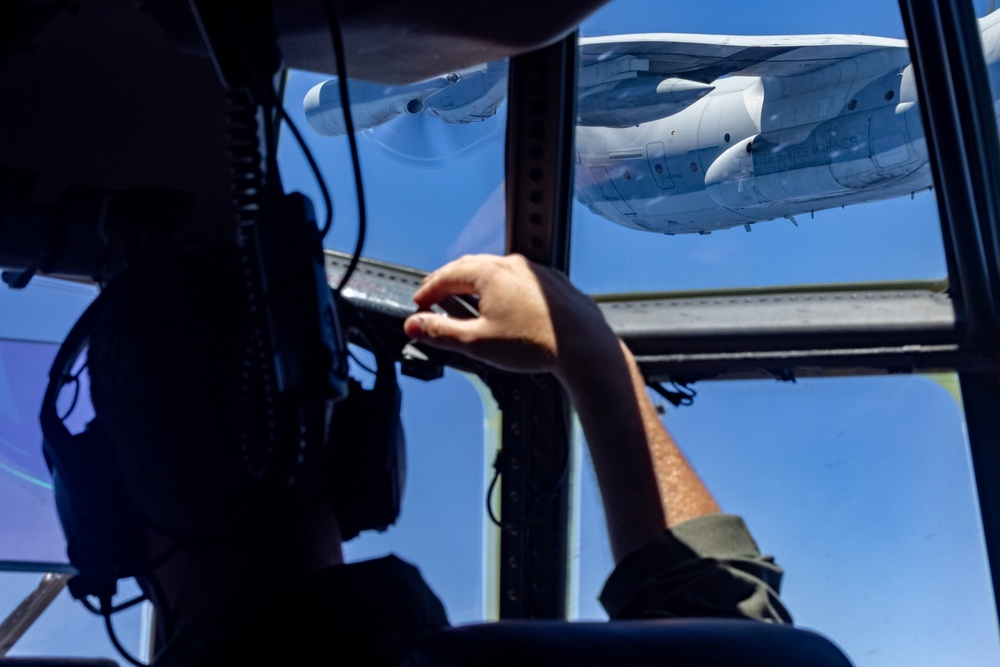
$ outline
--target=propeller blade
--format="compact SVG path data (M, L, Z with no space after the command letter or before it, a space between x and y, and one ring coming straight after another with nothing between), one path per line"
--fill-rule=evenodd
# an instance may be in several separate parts
M441 167L456 159L470 155L493 139L502 140L504 123L502 118L493 117L479 123L463 124L446 123L422 111L414 115L404 114L384 124L365 130L362 134L366 140L374 143L379 151L394 160L409 166L432 168Z

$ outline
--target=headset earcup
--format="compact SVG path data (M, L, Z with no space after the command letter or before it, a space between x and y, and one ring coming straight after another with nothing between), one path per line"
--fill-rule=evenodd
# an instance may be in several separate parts
M330 444L332 475L331 487L342 539L348 541L364 530L384 530L393 524L399 516L406 473L405 438L400 417L401 393L391 365L387 374L380 369L375 388L364 390L358 382L352 379L349 396L336 404L330 430Z
M52 478L57 512L67 543L67 556L78 573L67 582L71 593L77 600L90 596L109 598L117 591L117 579L137 574L146 561L146 542L139 520L125 492L108 443L98 419L92 420L83 431L77 434L70 433L57 411L56 403L66 383L79 381L72 369L88 345L90 333L112 290L108 288L96 298L75 323L57 353L49 372L49 382L41 406L39 421L43 435L42 450Z
M68 583L72 595L78 599L88 596L109 597L115 594L118 579L133 576L141 571L148 559L144 533L126 493L99 426L95 420L82 432L76 435L48 434L43 441L43 451L52 475L57 510L67 542L67 553L71 563L79 572Z

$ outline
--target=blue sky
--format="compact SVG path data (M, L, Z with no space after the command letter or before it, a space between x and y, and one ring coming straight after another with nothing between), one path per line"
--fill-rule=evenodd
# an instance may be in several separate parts
M726 510L744 515L764 552L773 553L786 570L785 597L798 623L833 637L859 666L934 665L994 665L999 660L996 625L960 405L940 384L922 375L777 381L700 382L694 406L668 409L664 420ZM574 205L572 278L591 293L904 279L941 279L945 271L933 193L914 197L817 213L814 219L759 223L750 234L738 228L703 236L665 236L627 230ZM348 549L354 558L394 551L419 565L458 623L488 616L492 605L489 569L496 541L483 512L494 415L480 389L456 373L428 384L405 380L404 406L410 449L409 487L400 524L385 534L362 537ZM392 132L370 132L360 141L369 212L368 255L429 270L466 252L502 252L503 234L503 110L495 119L455 133L434 119L408 118ZM831 5L791 1L760 6L744 2L695 3L616 0L581 28L585 36L655 31L736 34L856 33L902 38L897 4L889 0L847 0ZM572 607L582 619L602 616L594 598L611 566L593 474L583 462L571 492L579 500L574 527ZM41 283L25 294L0 293L0 338L57 341L91 295L82 288ZM356 211L345 141L314 136L301 122L334 194L336 218L329 245L345 251L353 247ZM21 651L44 651L65 623L78 623L82 610L62 602L56 619L25 637ZM295 148L286 142L281 153L286 183L317 198L314 184ZM399 135L420 133L437 153L424 164L392 154ZM26 574L0 578L0 615L34 585ZM288 109L301 118L299 101L309 87L325 78L301 73L288 83ZM22 389L0 370L0 398ZM28 407L16 419L34 419Z

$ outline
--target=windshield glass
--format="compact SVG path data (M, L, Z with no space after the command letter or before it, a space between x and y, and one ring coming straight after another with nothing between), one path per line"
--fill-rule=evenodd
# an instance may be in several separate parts
M367 235L364 256L429 271L466 253L504 252L505 209L503 179L505 123L506 61L502 61L442 75L426 82L399 87L351 80L350 93L367 211ZM336 77L294 70L289 76L285 94L287 110L299 126L331 191L335 215L332 233L324 240L327 248L353 253L358 233L358 209L348 143L344 130ZM285 187L306 193L320 207L320 192L299 147L285 135L280 152Z
M807 378L792 382L750 380L698 383L692 405L675 407L660 400L664 422L725 511L742 515L762 552L773 555L784 571L782 594L797 626L813 629L834 640L858 667L954 664L983 666L996 664L1000 658L995 611L957 379L950 374L842 378ZM602 510L593 472L582 447L575 525L574 612L578 619L606 618L595 598L613 565L601 522Z
M573 212L573 277L591 292L653 291L812 283L945 279L947 274L926 151L898 6L896 2L850 0L833 10L795 2L772 3L765 9L748 2L676 3L615 0L582 25L578 110L576 196Z

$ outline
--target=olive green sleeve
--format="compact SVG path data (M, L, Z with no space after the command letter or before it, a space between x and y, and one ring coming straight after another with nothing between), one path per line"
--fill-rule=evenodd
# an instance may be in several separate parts
M770 556L762 556L742 519L737 516L720 514L703 516L679 524L626 556L610 575L600 595L600 601L612 620L646 618L704 617L743 618L779 623L791 623L792 619L779 598L780 584L783 572Z

